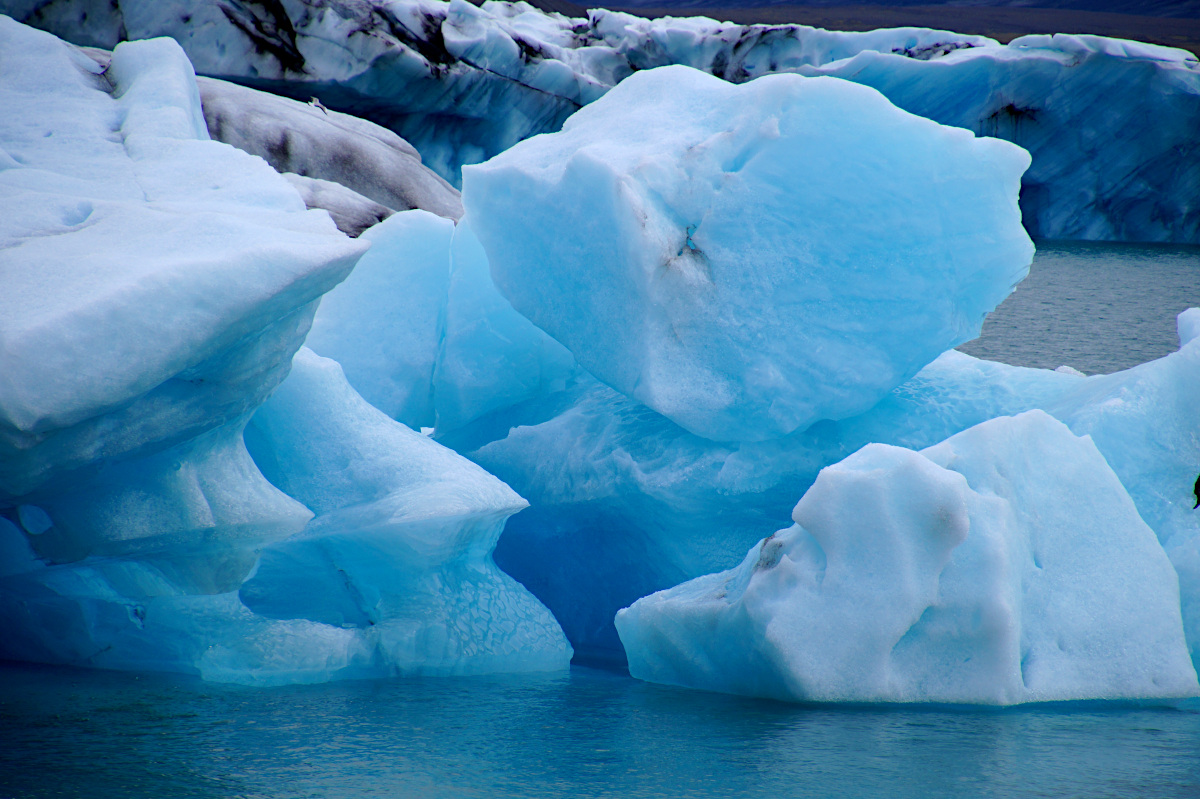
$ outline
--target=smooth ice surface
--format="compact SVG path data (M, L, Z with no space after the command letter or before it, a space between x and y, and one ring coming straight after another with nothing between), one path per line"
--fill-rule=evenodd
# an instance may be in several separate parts
M306 344L312 349L341 363L352 386L375 407L412 428L437 427L439 432L456 429L487 413L561 388L576 368L571 354L511 308L492 283L486 256L467 224L457 225L421 210L399 213L364 234L373 246L346 281L322 299Z
M338 361L357 392L387 415L415 429L433 426L435 417L432 390L433 373L438 352L449 277L449 251L455 225L450 220L422 211L395 214L361 236L373 245L347 280L322 299L305 345L317 353Z
M1156 533L1179 575L1184 623L1194 662L1200 665L1200 512L1192 509L1195 499L1192 489L1200 467L1200 308L1191 308L1178 316L1179 352L1119 373L1091 377L1046 408L1068 424L1075 433L1091 437L1134 501L1141 516Z
M701 578L641 600L618 614L616 622L635 677L707 689L804 701L921 701L996 704L1100 698L1165 698L1200 694L1183 635L1176 576L1160 546L1096 447L1041 411L984 422L921 452L874 443L822 472L791 514L795 525L759 542L737 569Z
M560 133L536 137L464 172L464 202L469 222L487 251L495 284L519 311L567 347L590 373L697 434L715 440L761 440L785 435L821 419L840 419L863 412L943 351L976 336L985 316L1026 273L1034 250L1020 224L1016 193L1029 156L1007 143L940 126L897 110L879 94L847 83L777 75L736 86L686 67L666 67L636 74L570 119Z
M846 33L795 25L737 25L700 17L651 19L593 8L583 20L542 12L525 3L418 0L333 4L318 0L295 0L276 8L288 17L284 25L264 5L197 5L177 0L54 0L15 6L11 12L79 43L113 47L121 35L137 38L166 35L177 38L202 73L253 81L303 100L318 93L327 105L384 123L418 147L427 164L456 183L461 165L480 162L535 134L557 130L568 117L634 72L672 64L688 65L738 84L776 71L834 75L876 87L900 107L945 123L1012 140L1033 153L1033 168L1026 174L1022 197L1026 226L1035 237L1200 243L1200 164L1193 154L1194 131L1200 123L1200 63L1187 51L1087 35L1025 36L1004 45L985 37L915 27Z

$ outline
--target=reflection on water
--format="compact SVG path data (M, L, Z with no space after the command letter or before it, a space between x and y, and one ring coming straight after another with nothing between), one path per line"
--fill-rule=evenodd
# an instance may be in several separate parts
M1025 366L1055 368L1065 364L1089 374L1109 373L1166 355L1178 348L1174 316L1189 307L1200 306L1200 247L1064 242L1040 242L1030 274L984 324L981 337L958 348L974 356Z
M215 685L180 676L125 674L0 663L0 796L259 797L922 797L954 796L1041 797L1084 796L1193 797L1200 795L1200 710L1078 706L995 710L796 706L651 685L607 672L575 667L569 674L447 679L404 679L268 689Z

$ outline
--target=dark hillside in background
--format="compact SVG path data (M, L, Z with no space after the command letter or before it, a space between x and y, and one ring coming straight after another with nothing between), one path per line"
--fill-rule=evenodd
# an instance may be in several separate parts
M802 5L776 4L763 5L763 0L749 0L753 5L742 6L723 0L665 6L662 0L648 0L645 6L633 7L628 0L620 0L624 7L613 8L646 17L679 16L706 16L739 24L804 24L831 30L860 31L891 27L916 26L989 36L1003 42L1028 34L1086 33L1180 47L1200 56L1200 2L1193 0L1033 0L1045 8L1002 5L1003 1L988 5L930 4L925 0L920 5L901 2L866 5L842 5L820 2ZM533 6L575 17L585 16L587 7L562 0L530 0Z

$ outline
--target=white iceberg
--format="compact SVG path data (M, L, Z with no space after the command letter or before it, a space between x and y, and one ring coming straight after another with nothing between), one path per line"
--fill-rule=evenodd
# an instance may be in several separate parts
M1041 411L984 422L920 453L875 443L823 471L792 513L796 525L759 542L736 569L698 579L640 600L617 615L616 624L636 678L708 689L802 701L931 702L998 704L1093 699L1172 699L1200 694L1183 634L1176 576L1160 546L1096 447Z

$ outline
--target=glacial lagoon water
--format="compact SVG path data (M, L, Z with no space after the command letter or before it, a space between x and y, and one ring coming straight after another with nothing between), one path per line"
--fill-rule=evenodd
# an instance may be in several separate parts
M1200 247L1182 246L1063 242L1040 242L1029 275L1007 300L986 319L981 337L958 348L974 356L1018 365L1052 369L1065 364L1088 374L1109 373L1169 354L1179 347L1174 316L1187 308L1200 306Z
M1006 709L876 706L840 707L791 705L646 684L617 673L577 667L565 674L443 679L412 678L261 689L209 684L189 676L114 673L21 664L0 664L0 799L35 797L448 797L897 797L1200 797L1200 701L1176 707L1076 704ZM1113 372L1175 349L1174 314L1200 302L1200 248L1043 243L1029 280L990 318L980 339L962 347L973 355L1051 368L1065 363L1086 372Z

